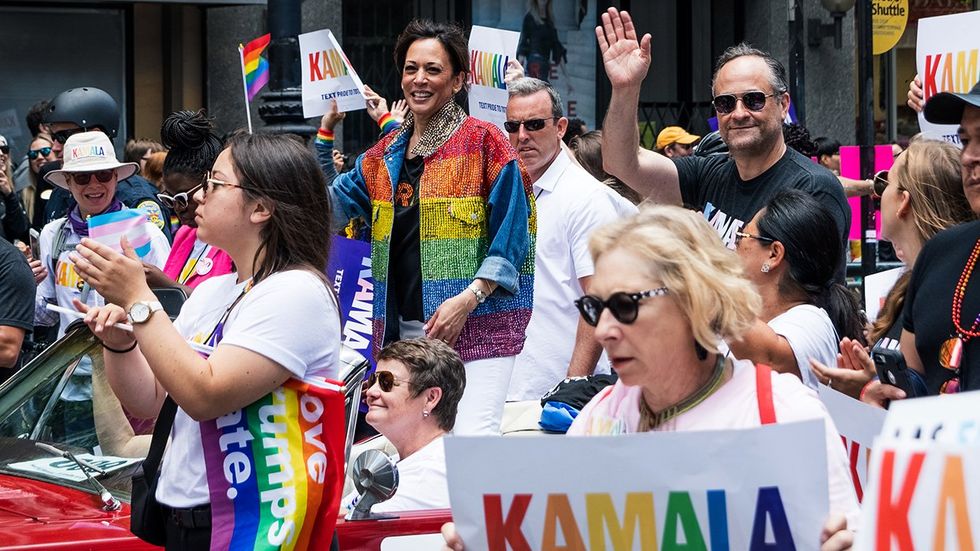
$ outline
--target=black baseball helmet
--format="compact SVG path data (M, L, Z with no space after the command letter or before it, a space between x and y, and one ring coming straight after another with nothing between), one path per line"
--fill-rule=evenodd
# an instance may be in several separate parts
M694 156L705 157L718 154L728 154L728 149L727 145L722 139L718 131L714 131L704 136L695 148L694 152Z
M120 116L118 104L106 91L92 87L80 87L67 90L57 95L51 100L45 113L44 123L71 122L88 129L99 127L111 138L116 137Z

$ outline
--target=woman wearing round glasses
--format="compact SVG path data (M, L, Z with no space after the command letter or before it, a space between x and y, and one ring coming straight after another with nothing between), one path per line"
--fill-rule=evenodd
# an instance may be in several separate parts
M364 399L369 407L365 420L394 446L398 455L398 490L391 499L373 506L372 513L441 508L450 508L442 437L453 430L458 404L466 385L465 369L459 355L445 343L434 339L419 338L399 341L386 346L380 353L376 370L364 384Z
M216 158L212 172L195 195L199 238L226 251L234 260L237 272L203 282L185 304L175 323L162 313L143 277L143 267L129 250L126 257L87 239L74 256L84 277L113 303L104 308L89 310L85 320L105 346L105 375L121 403L135 415L148 418L157 416L168 395L177 407L167 448L163 455L155 497L167 509L167 549L210 549L211 524L179 519L212 518L208 478L215 475L205 457L201 422L217 419L267 397L291 378L336 377L341 334L336 301L323 273L329 255L331 222L324 178L316 158L306 147L284 135L238 134ZM188 345L187 340L214 347L206 358ZM128 318L133 325L133 333L111 326ZM269 420L281 416L270 406ZM252 493L256 510L260 500ZM300 415L295 409L283 415Z
M902 312L914 265L924 244L940 231L976 219L964 192L961 175L960 150L944 141L918 139L912 141L887 172L879 173L875 179L875 192L881 199L882 238L892 243L898 257L906 264L906 269L889 292L868 336L871 352L883 358L891 356L896 363L906 364L899 347L902 330ZM883 388L878 381L871 382L876 372L875 365L865 348L846 339L840 343L841 357L839 362L812 366L822 379L835 382L833 386L858 398L863 393L868 402L883 406L889 398L901 397L901 393L893 387ZM939 392L943 373L933 373L933 383L928 390L924 374L913 370L907 372L918 395Z
M597 230L589 245L596 266L589 294L576 302L584 321L596 327L595 336L602 344L620 381L600 392L584 407L568 431L568 435L610 435L654 431L722 430L753 427L763 424L819 418L825 420L831 509L855 517L858 506L837 431L821 402L794 377L773 372L767 367L724 354L724 341L737 341L757 320L762 303L752 284L744 278L740 260L719 242L716 233L701 215L675 206L643 207L638 215Z
M530 183L506 137L493 125L467 116L453 98L466 86L469 62L465 37L457 26L418 20L411 22L396 41L395 62L401 73L401 86L410 111L400 128L386 135L356 161L354 169L339 176L329 185L335 217L342 224L358 221L371 228L374 293L374 347L401 339L425 336L443 341L454 347L466 363L468 389L459 406L456 433L498 433L507 389L517 353L522 349L532 304L534 215Z
M773 197L736 236L738 253L744 264L747 276L755 285L762 298L761 316L741 339L728 342L735 357L770 365L777 371L794 374L810 387L817 388L818 378L810 367L810 358L827 364L835 361L840 341L844 336L864 345L864 322L856 296L835 279L842 256L840 241L827 238L835 234L836 226L832 217L817 200L807 193L799 190L784 190Z
M147 281L153 287L179 287L188 295L202 282L212 277L228 274L233 271L232 261L226 252L203 241L197 236L196 214L198 205L194 195L201 187L222 148L222 141L212 132L213 124L204 111L177 111L168 116L161 129L161 138L169 149L163 165L162 193L157 194L158 201L177 215L181 225L175 234L171 252L162 270L148 264L145 265Z

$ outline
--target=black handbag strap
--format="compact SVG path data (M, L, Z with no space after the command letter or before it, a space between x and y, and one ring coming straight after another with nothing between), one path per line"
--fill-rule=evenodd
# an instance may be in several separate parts
M177 409L177 405L168 393L162 406L156 421L149 450L143 462L143 474L149 482L154 479L158 470L174 420Z

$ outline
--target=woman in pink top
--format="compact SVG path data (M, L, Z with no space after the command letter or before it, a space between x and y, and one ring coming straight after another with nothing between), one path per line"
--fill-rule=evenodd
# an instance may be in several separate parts
M762 305L758 294L743 274L742 265L735 253L724 247L702 215L674 206L643 207L638 215L598 229L589 243L596 268L589 288L592 294L575 301L585 322L595 327L595 337L601 342L620 380L599 393L585 406L568 431L568 435L608 435L655 431L717 430L748 428L771 423L815 419L825 420L830 509L856 519L858 505L837 431L821 401L793 375L775 373L767 367L731 357L722 340L737 340L753 323Z
M203 110L176 112L167 117L161 129L161 138L169 150L163 168L162 192L157 196L161 203L175 212L179 219L181 227L176 232L169 257L162 271L154 267L145 265L148 283L153 287L180 287L188 296L197 285L211 277L233 272L232 260L224 251L206 244L197 237L197 225L195 218L197 203L193 198L222 148L222 142L212 131L212 123Z

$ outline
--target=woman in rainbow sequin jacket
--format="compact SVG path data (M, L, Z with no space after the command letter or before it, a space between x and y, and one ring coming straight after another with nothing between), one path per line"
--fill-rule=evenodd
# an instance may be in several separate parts
M374 354L387 342L421 336L443 340L455 348L466 364L467 389L460 403L455 434L497 433L515 356L522 349L532 304L535 218L530 181L508 141L496 126L467 116L453 99L468 79L467 43L459 27L417 20L409 24L396 42L395 59L402 72L401 86L410 110L401 128L387 134L357 160L354 169L337 177L330 186L334 215L342 225L354 220L369 227L372 246L372 270L375 282L373 326Z

